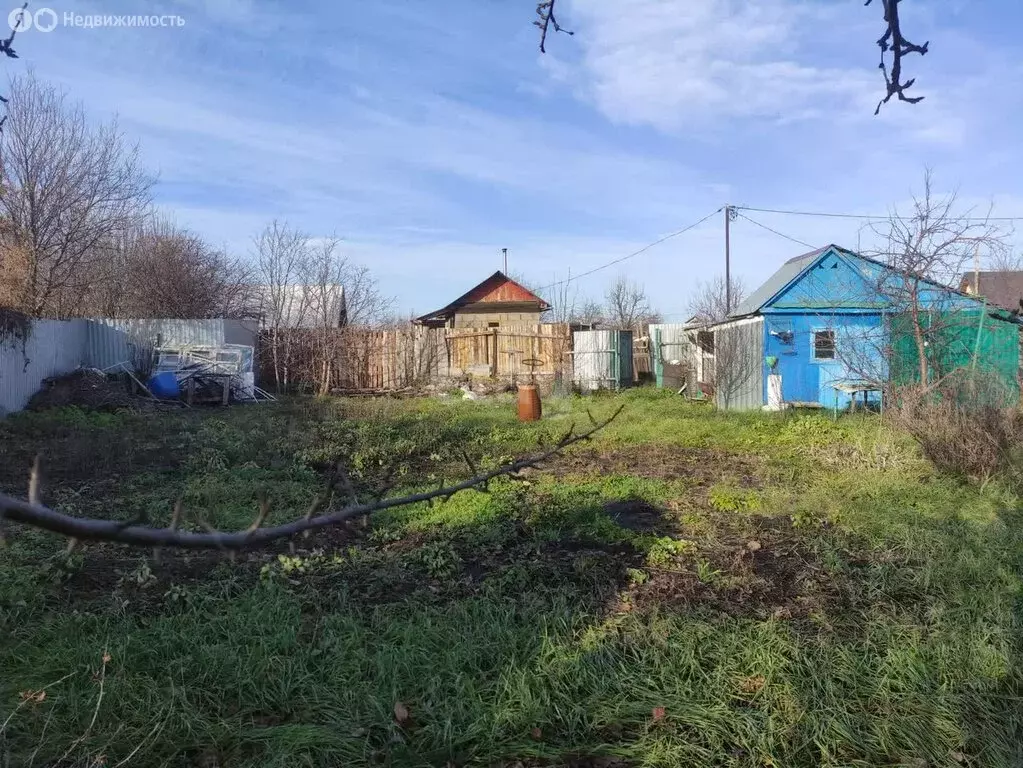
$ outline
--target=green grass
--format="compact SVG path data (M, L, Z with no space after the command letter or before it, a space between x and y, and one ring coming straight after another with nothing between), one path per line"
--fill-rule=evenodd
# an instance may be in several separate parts
M44 451L47 501L78 514L167 522L176 497L222 528L249 524L261 491L271 497L278 520L301 512L322 484L324 470L340 457L349 463L360 491L377 487L395 462L401 493L465 474L461 448L481 467L530 450L625 403L628 408L606 431L521 482L495 481L489 493L465 492L444 503L388 511L350 538L333 533L299 541L299 552L251 553L232 563L215 555L164 552L158 565L145 552L95 545L65 559L62 542L40 532L14 529L0 565L0 765L128 765L205 766L555 766L1017 766L1023 764L1023 512L1013 487L997 479L980 488L937 473L908 439L868 415L838 419L812 414L724 414L645 389L615 396L547 401L542 423L519 425L511 401L292 401L273 406L137 415L67 411L19 415L0 423L0 488L22 493L32 456ZM396 722L395 703L407 707L412 720Z

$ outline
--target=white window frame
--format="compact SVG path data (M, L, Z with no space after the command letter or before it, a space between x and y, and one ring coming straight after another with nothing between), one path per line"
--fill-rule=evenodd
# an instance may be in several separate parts
M810 346L811 344L810 357L813 362L819 362L823 363L832 362L837 359L838 343L836 330L832 327L811 328ZM832 357L819 357L817 354L817 342L816 338L818 333L830 333L832 342Z

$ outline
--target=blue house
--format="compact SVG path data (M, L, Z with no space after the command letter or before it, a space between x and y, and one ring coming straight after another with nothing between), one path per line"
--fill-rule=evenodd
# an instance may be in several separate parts
M900 313L887 297L898 295L899 284L908 278L883 264L833 244L786 261L769 279L733 310L727 321L713 326L716 363L716 401L720 407L735 409L800 405L847 408L853 399L879 401L883 384L894 374L888 368L898 362L891 355L893 319ZM983 300L928 281L913 281L919 288L917 306L928 311L950 313L964 320L962 339L971 339L968 352L976 356L972 338L976 336L978 349L984 325L1003 325L1001 356L1016 354L1014 364L1002 359L999 364L1014 373L1018 360L1018 329L1007 313L992 314ZM915 344L899 346L910 355L915 354ZM914 361L903 367L912 373Z

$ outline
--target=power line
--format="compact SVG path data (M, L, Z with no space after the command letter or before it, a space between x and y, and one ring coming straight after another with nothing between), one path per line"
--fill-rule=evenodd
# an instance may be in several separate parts
M813 217L838 218L865 220L885 220L916 221L918 217L901 216L888 214L881 215L854 214L830 212L818 212L761 208L745 206L732 206L733 210L741 210L764 213ZM1023 221L1023 216L1019 217L953 217L960 220L967 221L1012 222Z
M720 207L699 220L679 230L664 236L631 253L613 260L587 271L536 289L537 293L554 287L566 284L637 256L658 245L693 229L706 221L721 211L724 207Z
M813 250L816 246L810 244L785 234L763 224L741 213L737 214L743 219L753 224L778 236Z

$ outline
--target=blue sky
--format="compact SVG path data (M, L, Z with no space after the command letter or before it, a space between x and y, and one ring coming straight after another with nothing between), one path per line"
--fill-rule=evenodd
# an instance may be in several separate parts
M20 35L11 71L29 66L83 100L99 119L117 115L124 132L140 141L147 164L159 173L157 201L182 224L241 254L264 222L281 217L317 236L337 232L351 256L370 267L401 310L427 311L444 304L500 266L500 248L509 248L511 269L541 285L622 256L727 204L878 214L907 201L930 167L940 190L957 189L965 205L994 206L997 216L1023 216L1023 151L1017 135L1023 112L1023 52L1018 41L1023 9L1015 0L906 0L900 5L907 37L931 40L931 54L906 60L925 101L914 107L893 102L872 116L883 86L877 64L881 11L858 0L559 0L559 19L576 34L552 36L546 57L538 52L532 0L419 0L329 1L214 0L50 2L61 14L179 14L184 27L31 30ZM721 216L622 265L670 319L682 319L694 282L722 271ZM732 231L733 270L755 285L802 247L739 219ZM858 221L749 214L760 222L813 245L835 242L854 248L871 237ZM600 296L617 268L578 280L579 296Z

